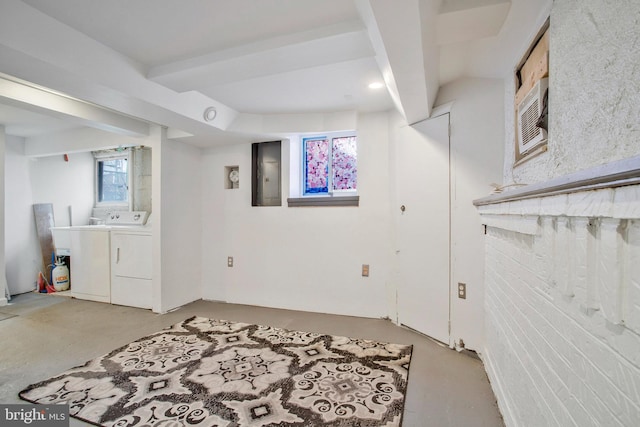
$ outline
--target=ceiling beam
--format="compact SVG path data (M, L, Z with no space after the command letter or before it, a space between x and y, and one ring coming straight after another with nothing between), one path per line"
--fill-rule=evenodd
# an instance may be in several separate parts
M511 6L511 1L507 0L499 0L496 4L496 0L484 1L485 5L476 0L472 1L467 1L464 8L460 4L456 9L450 6L451 3L444 3L437 18L437 36L438 44L443 45L469 41L497 35L500 31L505 21Z
M375 52L379 67L385 79L387 87L398 110L409 124L426 119L429 115L438 87L437 65L438 61L437 48L434 28L433 33L423 31L424 11L428 11L435 21L436 14L421 3L435 3L430 0L404 0L400 2L391 2L387 0L355 0L358 10L365 24ZM429 73L425 69L425 64L429 64ZM430 54L425 58L425 52Z
M18 81L0 77L0 99L3 103L15 106L34 112L62 118L73 123L115 133L137 137L147 136L149 132L149 123L107 109L42 88Z
M110 149L121 147L129 147L145 145L147 138L131 137L124 135L115 135L111 132L102 132L98 130L85 127L67 129L62 131L32 136L25 138L24 151L25 155L32 158L45 157L60 154L67 154Z

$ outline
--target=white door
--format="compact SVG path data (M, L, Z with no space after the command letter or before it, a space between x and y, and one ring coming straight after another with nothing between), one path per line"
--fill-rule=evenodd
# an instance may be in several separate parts
M449 136L449 113L401 130L396 152L397 190L396 222L397 226L397 251L399 274L397 293L397 314L400 323L449 345L449 330L450 236L450 169Z

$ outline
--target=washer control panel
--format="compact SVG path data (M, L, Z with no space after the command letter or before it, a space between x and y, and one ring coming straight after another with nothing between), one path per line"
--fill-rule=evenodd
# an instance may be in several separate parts
M147 211L114 211L116 212L111 212L107 215L106 224L109 225L129 225L133 226L138 225L140 226L145 225L147 218Z

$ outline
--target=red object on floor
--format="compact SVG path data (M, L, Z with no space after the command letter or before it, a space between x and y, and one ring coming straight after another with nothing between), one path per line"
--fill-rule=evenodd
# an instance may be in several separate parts
M38 291L41 293L52 293L56 292L55 288L51 285L48 282L42 272L39 272L37 283L38 287Z
M45 284L46 280L43 275L40 271L38 277L37 282L38 288L38 292L46 292L46 286Z

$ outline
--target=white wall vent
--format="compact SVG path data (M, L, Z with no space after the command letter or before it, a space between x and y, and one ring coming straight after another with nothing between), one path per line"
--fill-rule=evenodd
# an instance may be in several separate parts
M517 109L518 123L518 140L519 152L523 154L530 151L547 140L547 131L537 126L536 124L541 115L543 107L543 98L545 93L548 88L548 78L544 78L539 80L519 104Z

